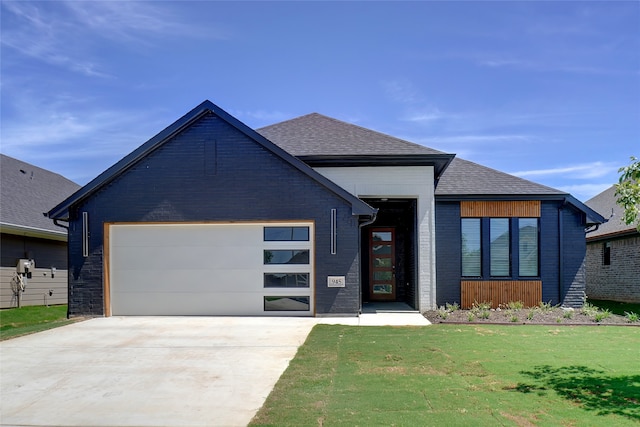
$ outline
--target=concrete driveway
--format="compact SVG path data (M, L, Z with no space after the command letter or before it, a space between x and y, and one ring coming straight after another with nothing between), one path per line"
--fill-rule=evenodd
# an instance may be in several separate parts
M111 317L93 319L0 343L0 425L8 426L245 426L262 404L317 320L312 318L193 317Z

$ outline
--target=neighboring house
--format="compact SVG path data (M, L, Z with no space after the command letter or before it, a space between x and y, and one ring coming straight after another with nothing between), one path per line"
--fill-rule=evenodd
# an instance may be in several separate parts
M584 295L585 228L604 221L602 217L566 193L505 174L438 151L317 114L311 114L254 131L207 100L107 170L48 213L52 219L69 222L70 315L356 315L367 302L403 302L422 312L451 301L467 306L476 301L497 304L520 300L530 305L545 301L572 306L581 306Z
M5 155L0 155L0 185L1 189L0 210L0 308L16 307L18 303L14 279L18 259L32 259L36 266L26 281L24 291L21 296L21 305L67 304L67 233L65 229L57 226L46 216L46 212L80 188L80 186L59 175Z
M587 233L587 283L586 290L588 298L625 302L640 303L640 234L633 225L626 225L623 221L623 209L616 203L615 186L613 186L589 200L584 204L610 218L606 223L602 224L594 231Z

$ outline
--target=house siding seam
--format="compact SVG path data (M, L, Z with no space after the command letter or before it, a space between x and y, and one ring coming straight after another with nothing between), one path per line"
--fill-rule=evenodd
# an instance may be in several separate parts
M632 303L640 303L640 236L614 238L607 240L601 240L591 243L587 243L587 280L586 291L588 298L609 300ZM611 246L610 259L610 265L603 265L603 250L605 242L610 242Z
M69 233L69 315L104 315L103 274L103 223L108 222L164 222L310 220L315 222L316 314L356 314L360 304L359 293L358 220L351 213L351 207L342 199L216 116L206 116L148 155L72 210ZM88 258L82 258L82 237L81 214L84 210L89 212L90 252ZM330 208L337 208L338 230L337 255L330 255ZM216 140L216 165L215 174L207 168L204 157L206 141ZM346 275L346 288L328 288L325 281L328 275Z

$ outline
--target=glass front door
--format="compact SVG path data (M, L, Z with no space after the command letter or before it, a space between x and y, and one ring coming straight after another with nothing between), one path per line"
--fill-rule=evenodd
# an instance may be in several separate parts
M385 227L387 228L371 228L369 231L369 258L370 262L369 269L369 299L372 301L386 301L395 300L396 296L395 269L395 232L394 228Z

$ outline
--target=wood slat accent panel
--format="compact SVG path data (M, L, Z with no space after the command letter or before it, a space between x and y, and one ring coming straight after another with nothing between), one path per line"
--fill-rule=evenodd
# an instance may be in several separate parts
M542 281L461 281L461 308L466 309L471 309L474 303L491 302L492 308L496 308L501 304L512 302L520 301L524 303L525 307L533 307L538 305L542 300Z
M461 217L541 217L541 201L460 201Z

